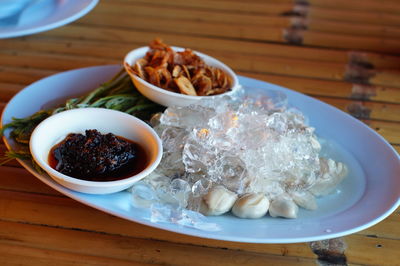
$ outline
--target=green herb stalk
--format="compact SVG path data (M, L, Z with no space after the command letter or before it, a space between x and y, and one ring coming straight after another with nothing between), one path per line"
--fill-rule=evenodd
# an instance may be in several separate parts
M140 94L131 82L129 75L122 69L110 80L82 97L69 99L61 106L51 109L39 111L29 117L23 118L12 118L12 122L5 125L0 129L0 136L3 136L6 130L11 130L9 136L15 140L21 148L17 151L10 151L6 153L0 165L8 162L13 159L21 159L23 160L32 159L28 147L29 141L31 134L37 125L45 119L52 115L63 111L72 109L94 107L111 109L124 112L132 115L144 120L149 120L152 114L162 111L163 107L149 100Z

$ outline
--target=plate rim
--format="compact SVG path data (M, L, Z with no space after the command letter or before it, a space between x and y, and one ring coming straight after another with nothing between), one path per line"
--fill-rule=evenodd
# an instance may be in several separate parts
M83 3L79 2L83 7L79 10L74 13L72 13L65 17L51 22L47 24L42 24L37 22L32 25L28 27L24 27L20 30L18 26L17 27L7 28L12 30L3 31L0 26L0 39L4 39L18 37L39 33L60 27L70 23L82 17L88 13L98 4L99 0L84 0L87 2ZM71 4L72 3L78 3L78 2L73 1L69 0ZM58 6L60 5L59 1L55 0ZM56 11L60 13L60 10Z
M49 177L44 176L34 170L30 164L22 160L18 160L25 169L26 169L37 178L49 186L63 194L73 199L86 205L121 218L148 226L177 233L187 235L204 238L229 241L237 242L256 243L294 243L314 241L331 238L339 237L351 234L363 230L376 224L388 217L400 204L400 198L389 208L374 219L353 228L332 233L328 233L321 235L308 237L290 238L268 238L240 237L240 239L234 236L228 235L219 235L218 237L214 237L212 233L204 231L191 231L185 231L183 227L179 226L171 227L171 224L153 223L152 222L139 219L133 219L114 210L107 209L92 202L88 202L82 198L75 192L69 190L56 183ZM275 86L286 91L310 98L343 113L355 121L354 122L359 123L379 138L386 143L386 145L397 158L400 158L394 148L379 134L357 119L340 110L335 107L304 94L267 82L262 81L255 79L239 76L240 79L249 79ZM43 78L27 86L14 95L4 108L1 118L1 124L3 124L4 119L4 115L10 104L12 104L12 100L25 90L29 90L29 87L46 79L52 77L70 72L80 71L89 69L102 68L118 69L123 66L117 65L105 65L101 66L97 66L74 69L54 74ZM6 136L4 136L3 139L8 150L11 147Z

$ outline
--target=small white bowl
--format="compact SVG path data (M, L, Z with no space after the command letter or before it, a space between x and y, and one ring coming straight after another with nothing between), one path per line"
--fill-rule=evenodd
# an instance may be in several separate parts
M62 112L54 115L44 120L36 127L31 136L30 141L30 150L33 157L37 164L57 182L62 185L70 189L81 192L93 194L104 194L116 192L126 189L149 174L156 168L160 161L162 156L162 144L160 139L154 130L144 122L137 118L128 114L118 111L100 108L81 108ZM69 133L84 133L88 129L97 129L101 134L111 133L133 141L142 146L146 153L148 160L148 164L144 170L133 176L124 179L113 181L88 181L79 179L65 175L57 171L50 166L48 161L49 153L52 147L64 139Z
M206 64L223 70L230 78L232 82L232 85L230 90L222 94L210 96L193 96L172 92L156 86L138 77L128 68L126 64L133 66L137 60L144 57L149 49L148 47L141 47L131 51L125 56L124 63L125 68L139 92L152 101L165 106L187 106L203 98L209 99L214 97L218 97L232 93L239 88L238 78L231 68L213 57L194 51L194 53L203 59ZM177 52L186 50L184 48L172 46L171 48Z

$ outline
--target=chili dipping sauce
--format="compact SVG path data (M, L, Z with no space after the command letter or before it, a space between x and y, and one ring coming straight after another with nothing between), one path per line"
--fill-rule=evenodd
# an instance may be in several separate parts
M48 156L49 165L54 169L66 175L79 179L91 181L111 181L123 179L136 174L140 172L146 168L149 162L144 150L139 144L119 136L109 133L104 135L94 129L85 130L85 135L76 133L69 134L64 140L52 147Z

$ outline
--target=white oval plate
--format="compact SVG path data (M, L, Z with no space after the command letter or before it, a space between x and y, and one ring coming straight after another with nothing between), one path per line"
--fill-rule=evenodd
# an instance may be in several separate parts
M317 135L329 141L330 145L325 145L324 151L335 159L346 163L350 170L349 176L339 185L337 193L318 199L319 208L315 211L300 210L298 219L286 219L266 217L254 220L241 219L228 215L217 217L207 217L208 221L218 224L222 230L215 232L202 231L169 223L151 223L147 218L147 212L130 206L130 194L125 191L107 195L90 195L72 191L56 183L49 176L36 172L30 163L19 161L24 167L47 185L68 196L87 205L122 218L150 226L179 233L200 237L232 241L262 243L286 243L305 242L326 239L348 235L367 228L381 221L393 212L400 205L400 162L398 154L382 137L360 121L329 105L299 93L268 83L239 76L239 81L243 86L251 88L252 93L262 94L271 89L281 91L287 95L289 103L302 111L309 119L310 125L315 127ZM43 108L53 105L60 100L80 95L91 90L110 78L119 70L122 66L111 65L79 69L60 73L35 82L18 93L7 105L2 116L2 124L10 122L12 117L25 117ZM4 139L8 148L16 147L15 143L6 136Z
M9 25L3 26L0 17L0 38L10 38L33 34L45 31L59 27L72 22L80 18L85 15L97 5L98 0L30 0L35 2L26 8L22 14L19 21L16 25Z

